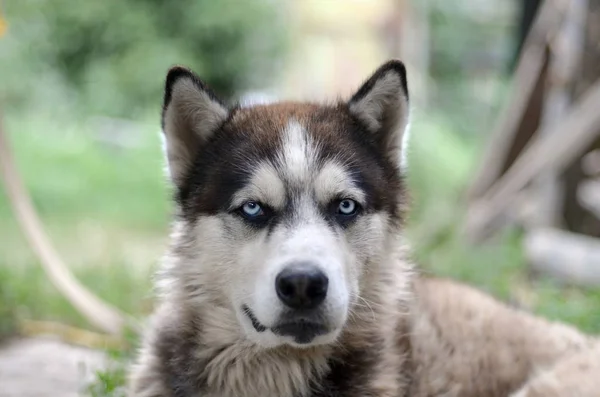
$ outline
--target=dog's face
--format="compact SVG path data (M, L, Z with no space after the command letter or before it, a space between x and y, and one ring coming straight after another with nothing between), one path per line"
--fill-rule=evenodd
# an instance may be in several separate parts
M180 221L186 241L183 281L193 293L214 304L230 306L236 314L235 320L247 338L265 347L287 344L303 347L334 342L357 305L369 304L360 301L366 282L384 259L388 234L397 227L402 216L403 185L400 165L404 132L408 120L408 97L404 65L397 61L391 61L379 68L349 101L330 105L294 103L228 108L191 72L182 68L173 68L167 76L163 122L170 175L176 187Z

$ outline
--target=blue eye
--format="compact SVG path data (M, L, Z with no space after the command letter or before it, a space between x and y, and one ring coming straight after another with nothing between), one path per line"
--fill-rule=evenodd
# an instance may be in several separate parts
M351 216L356 214L358 210L358 205L354 200L348 199L344 199L340 201L339 202L337 209L337 213L340 215L347 216Z
M269 207L262 204L256 201L247 201L240 207L236 211L245 221L256 227L262 227L266 226L274 215L274 213Z
M335 200L330 204L330 213L342 227L345 227L352 223L358 216L362 209L361 205L354 200L345 198L347 199L343 199Z
M254 201L248 201L241 207L241 211L242 211L244 215L250 218L254 218L261 215L264 215L264 212L260 204Z

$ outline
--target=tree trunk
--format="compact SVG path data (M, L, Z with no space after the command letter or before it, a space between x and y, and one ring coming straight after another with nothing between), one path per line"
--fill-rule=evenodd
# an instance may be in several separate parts
M587 0L588 8L583 51L583 56L577 78L572 87L572 95L575 102L586 92L588 88L596 82L600 76L600 0ZM563 212L565 228L570 231L600 237L600 220L580 204L577 196L578 186L585 177L581 156L578 161L568 167L563 176L564 184L563 198L564 206ZM600 149L600 139L597 139L588 149L587 153L595 149Z
M519 56L536 15L539 9L542 0L521 0L519 20L516 31L515 49L509 67L509 72L513 72L516 66Z

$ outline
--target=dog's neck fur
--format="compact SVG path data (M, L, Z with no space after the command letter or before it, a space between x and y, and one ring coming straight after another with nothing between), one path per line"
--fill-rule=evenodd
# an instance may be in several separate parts
M165 273L173 288L166 295L163 311L168 316L176 316L170 323L178 326L163 331L164 335L158 335L159 344L159 354L171 379L169 383L175 397L207 396L222 397L244 396L319 397L357 396L398 397L407 387L407 380L402 377L406 356L410 350L399 336L408 333L404 329L409 322L397 314L403 310L407 315L410 308L410 270L402 248L395 248L392 255L379 263L370 265L362 290L361 298L352 312L345 329L336 345L300 349L285 347L267 349L254 345L245 338L233 310L225 301L190 290L185 284L186 279L176 272L177 264L167 265ZM170 258L180 258L187 244L176 238L173 248L179 252ZM401 247L398 237L392 239L389 247ZM178 293L189 294L177 297Z

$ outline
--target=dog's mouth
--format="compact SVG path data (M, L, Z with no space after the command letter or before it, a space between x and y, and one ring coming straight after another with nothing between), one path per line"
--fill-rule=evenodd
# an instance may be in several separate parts
M311 322L300 318L298 321L282 323L272 328L273 333L282 336L288 336L293 337L295 342L299 344L309 344L315 337L326 334L329 332L326 326L320 323Z
M250 320L254 329L258 332L261 333L266 331L267 327L261 324L247 305L243 305L242 310L244 313Z
M287 320L269 328L259 322L259 321L248 306L245 305L241 308L245 315L249 318L254 329L260 333L265 332L268 328L275 334L281 336L288 336L293 338L295 343L300 344L307 344L314 340L317 337L329 333L329 330L327 326L321 322L313 321L309 318L304 317L300 317L295 318L292 316Z

